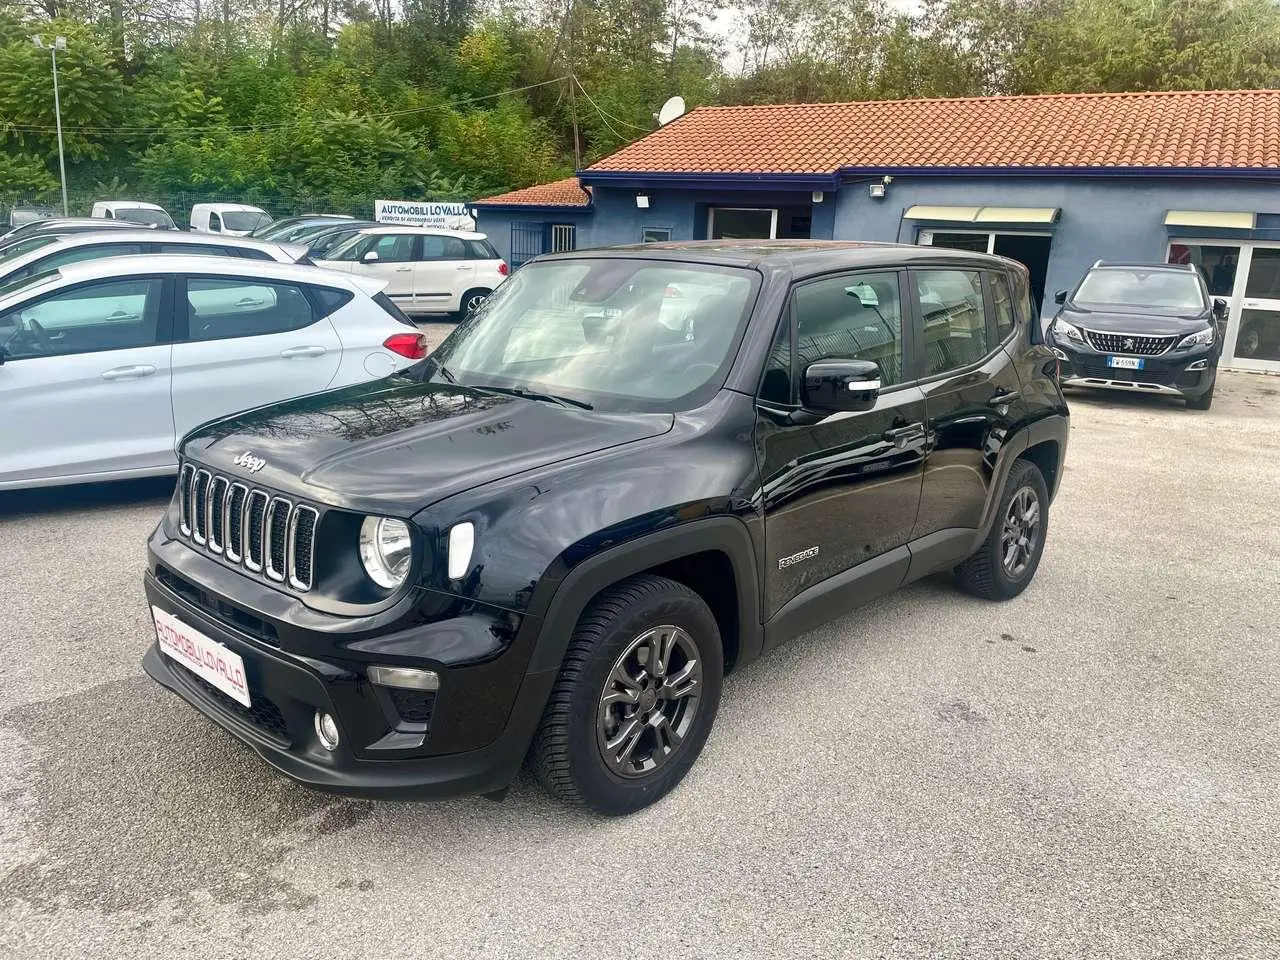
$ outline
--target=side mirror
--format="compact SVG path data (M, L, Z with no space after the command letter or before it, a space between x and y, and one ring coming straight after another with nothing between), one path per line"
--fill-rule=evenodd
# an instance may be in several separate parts
M1214 298L1212 305L1212 313L1215 318L1221 319L1227 316L1228 310L1228 300L1221 298Z
M877 362L864 360L831 359L813 362L805 368L801 399L805 409L818 412L855 412L871 410L875 405L881 388L881 374Z
M1067 298L1068 292L1067 290L1060 290L1055 293L1054 298L1055 303L1059 305L1065 304Z
M379 261L379 254L374 250L369 250L362 257L362 262L369 263Z

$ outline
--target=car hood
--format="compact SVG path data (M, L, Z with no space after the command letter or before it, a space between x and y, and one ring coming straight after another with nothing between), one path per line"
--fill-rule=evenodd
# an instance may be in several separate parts
M1192 333L1204 329L1211 321L1211 315L1207 312L1196 315L1174 315L1156 312L1134 311L1100 308L1096 309L1086 308L1079 305L1068 305L1059 311L1057 317L1077 326L1104 333L1131 333L1146 336L1165 336Z
M355 510L407 516L453 494L541 466L667 433L674 425L671 413L602 413L455 386L390 378L236 414L197 429L184 440L183 454L219 472L289 494Z

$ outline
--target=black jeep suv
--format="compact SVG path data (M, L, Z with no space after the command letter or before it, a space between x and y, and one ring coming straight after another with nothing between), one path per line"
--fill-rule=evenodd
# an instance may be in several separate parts
M1060 362L1063 385L1166 394L1184 397L1189 408L1207 410L1212 404L1221 340L1219 325L1226 315L1227 301L1211 298L1199 272L1192 265L1108 263L1097 261L1072 292L1058 291L1056 301L1061 307L1050 326L1050 339Z
M428 359L392 378L258 409L203 426L183 440L177 494L151 540L145 585L159 637L143 661L147 672L300 782L335 792L403 798L501 792L528 758L548 788L564 799L618 815L663 797L694 763L715 720L723 673L871 598L937 571L956 569L960 585L983 598L1012 598L1028 585L1038 566L1067 442L1067 409L1033 317L1025 268L1005 259L934 248L838 243L729 241L650 245L555 255L528 262Z

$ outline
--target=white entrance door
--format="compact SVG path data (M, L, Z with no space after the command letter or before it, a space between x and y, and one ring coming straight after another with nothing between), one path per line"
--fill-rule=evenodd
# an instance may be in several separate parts
M1242 252L1241 266L1244 277L1242 295L1232 311L1226 346L1232 353L1231 365L1238 368L1280 372L1280 248L1254 245Z

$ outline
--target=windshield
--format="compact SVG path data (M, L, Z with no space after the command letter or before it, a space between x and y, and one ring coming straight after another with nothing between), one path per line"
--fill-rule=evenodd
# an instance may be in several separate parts
M312 241L309 251L310 256L318 256L336 248L341 244L345 243L354 235L359 234L359 228L351 230L335 230L331 233L323 232Z
M40 235L16 240L0 249L0 264L8 263L30 252L57 242L62 238L56 235Z
M1202 312L1206 306L1198 279L1193 273L1166 269L1153 269L1104 267L1089 272L1074 295L1073 302L1094 305L1165 309L1190 312Z
M147 225L170 227L174 226L172 219L164 211L144 208L127 208L116 210L115 219Z
M258 211L230 211L222 214L221 218L225 229L239 231L250 231L268 224L272 222L272 218L264 212Z
M671 409L674 402L705 387L724 372L753 298L759 275L740 269L642 259L578 259L529 264L517 271L433 355L435 372L442 378L477 387L520 388L622 409Z

